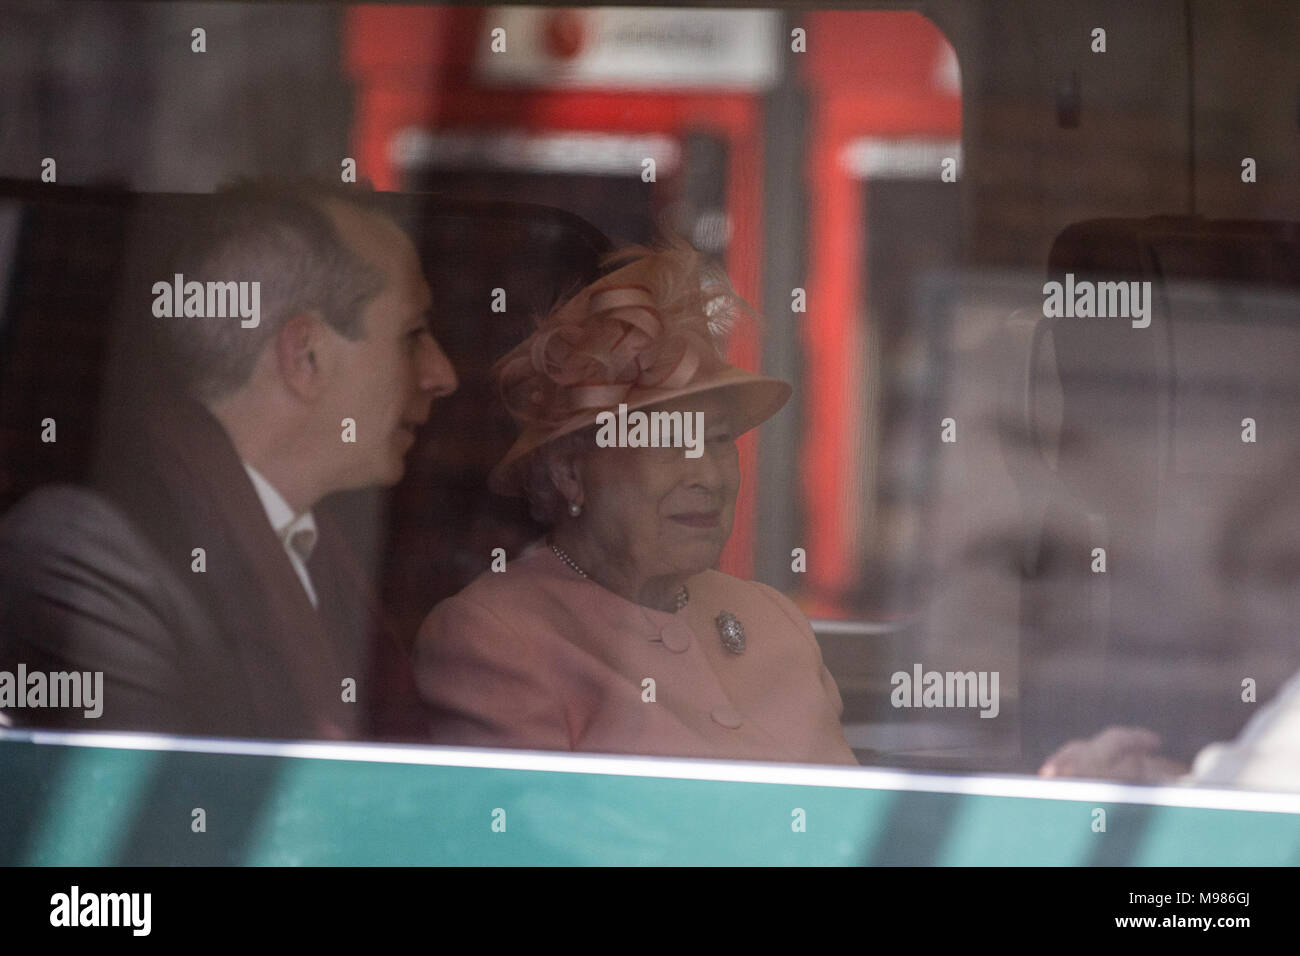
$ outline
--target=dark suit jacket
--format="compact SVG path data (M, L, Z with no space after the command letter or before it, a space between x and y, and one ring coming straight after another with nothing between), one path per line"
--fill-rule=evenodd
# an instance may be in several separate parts
M81 711L9 710L15 723L276 738L418 737L419 727L409 669L378 627L378 610L364 575L335 526L318 514L318 541L308 567L321 604L313 608L230 441L217 421L200 405L185 401L150 407L148 416L123 429L96 491L65 486L38 490L10 511L0 532L0 669L13 671L20 660L30 670L103 670L105 677L103 716L85 719ZM343 700L346 679L356 683L356 702ZM204 571L195 571L197 548L203 548Z

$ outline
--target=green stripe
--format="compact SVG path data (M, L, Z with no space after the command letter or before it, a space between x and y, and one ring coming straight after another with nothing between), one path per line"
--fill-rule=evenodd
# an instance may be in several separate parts
M687 864L833 865L838 864L1207 865L1293 865L1300 862L1300 814L1126 804L1101 804L1037 798L441 766L272 756L74 747L0 741L0 862L51 865L167 864L367 865L384 864L626 865ZM1106 809L1106 832L1093 832L1094 808ZM206 812L206 832L192 832L193 809ZM494 809L504 810L505 832L493 832ZM807 832L793 831L795 808L803 810Z

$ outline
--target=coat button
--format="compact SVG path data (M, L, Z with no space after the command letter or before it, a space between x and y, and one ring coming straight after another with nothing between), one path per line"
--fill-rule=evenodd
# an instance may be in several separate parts
M743 719L740 713L728 707L720 707L712 710L711 715L712 719L717 723L722 726L729 729L736 729L741 726Z
M688 650L692 643L691 633L687 627L681 624L674 623L661 628L660 636L665 646L674 653L682 653Z

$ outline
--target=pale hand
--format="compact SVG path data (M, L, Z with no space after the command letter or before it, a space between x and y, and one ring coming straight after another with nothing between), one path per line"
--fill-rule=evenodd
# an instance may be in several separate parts
M1156 752L1160 744L1160 737L1150 730L1130 727L1111 727L1089 739L1072 741L1064 745L1047 758L1038 773L1043 777L1079 777L1109 779L1135 783L1168 783L1188 772L1187 767Z

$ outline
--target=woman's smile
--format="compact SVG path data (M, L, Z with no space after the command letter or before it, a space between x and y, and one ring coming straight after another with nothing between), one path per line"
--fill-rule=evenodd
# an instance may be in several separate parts
M668 519L688 527L705 529L718 528L722 510L684 512L670 515Z

